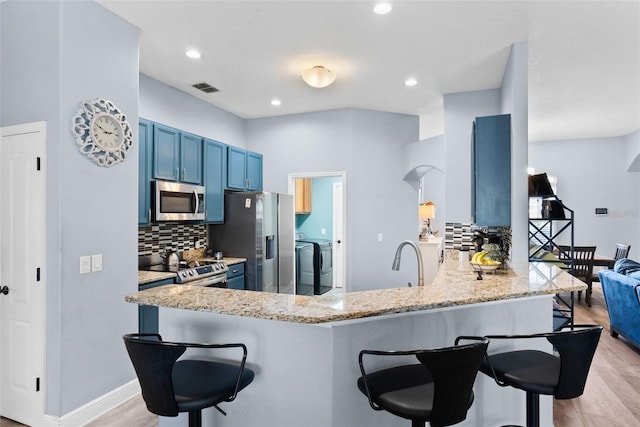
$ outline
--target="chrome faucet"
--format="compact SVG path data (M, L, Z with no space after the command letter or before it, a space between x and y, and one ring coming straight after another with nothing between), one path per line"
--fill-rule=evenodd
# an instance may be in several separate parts
M410 240L406 240L401 243L398 247L396 251L395 256L392 267L392 270L399 271L400 268L401 254L403 247L408 245L412 247L416 253L418 265L418 286L424 286L423 264L421 252L419 246Z

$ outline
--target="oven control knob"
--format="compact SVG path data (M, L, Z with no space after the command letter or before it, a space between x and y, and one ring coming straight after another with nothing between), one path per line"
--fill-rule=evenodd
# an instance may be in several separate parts
M187 273L191 276L195 275L194 274L194 273L192 270Z

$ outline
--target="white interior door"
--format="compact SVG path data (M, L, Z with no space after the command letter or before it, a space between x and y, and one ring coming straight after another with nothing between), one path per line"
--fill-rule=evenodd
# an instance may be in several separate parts
M44 226L43 222L44 202L44 163L43 152L46 135L46 124L42 122L2 128L0 144L0 287L6 294L0 292L0 415L34 427L42 424L44 411L43 403L44 329L44 273L43 269L44 251Z
M343 288L346 281L345 258L345 247L344 224L345 218L344 211L343 182L335 182L333 185L333 257L333 279L334 287Z

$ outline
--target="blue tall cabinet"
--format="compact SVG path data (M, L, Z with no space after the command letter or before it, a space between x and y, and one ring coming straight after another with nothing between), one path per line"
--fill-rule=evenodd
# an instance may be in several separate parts
M150 204L151 194L150 182L152 173L152 157L153 149L152 145L153 139L153 124L145 119L139 119L139 167L139 194L138 217L138 224L143 226L151 224L151 208Z
M206 189L205 206L205 223L220 223L224 222L224 188L227 176L226 161L227 145L214 140L204 139L204 184Z
M472 217L475 225L491 227L511 225L511 116L507 114L494 116L476 117L473 128L472 159Z

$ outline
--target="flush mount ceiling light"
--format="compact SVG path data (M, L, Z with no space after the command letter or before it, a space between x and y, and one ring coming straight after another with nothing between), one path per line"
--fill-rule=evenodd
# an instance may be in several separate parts
M315 88L323 88L333 83L337 76L335 72L328 69L322 66L318 65L311 68L302 71L301 75L304 81L309 85Z
M272 99L270 103L273 106L280 106L281 104L281 100L277 99Z

